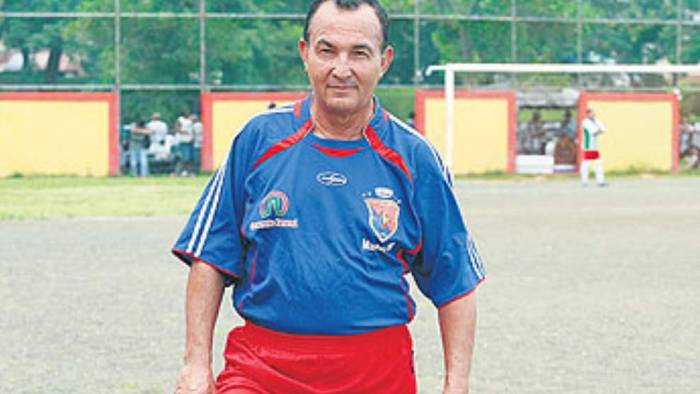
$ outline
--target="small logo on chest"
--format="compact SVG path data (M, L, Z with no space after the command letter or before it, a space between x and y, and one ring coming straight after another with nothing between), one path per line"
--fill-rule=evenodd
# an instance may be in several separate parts
M336 172L328 171L319 173L316 177L316 180L323 185L331 187L337 187L346 185L348 182L347 177L342 174Z
M283 192L275 190L268 193L261 201L258 208L258 213L261 219L250 223L250 230L258 230L276 227L289 228L298 228L298 219L286 219L282 217L287 214L289 207L289 197Z

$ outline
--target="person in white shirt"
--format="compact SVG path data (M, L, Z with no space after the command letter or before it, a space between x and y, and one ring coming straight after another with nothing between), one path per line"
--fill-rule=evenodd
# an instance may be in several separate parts
M201 164L201 150L203 134L203 125L196 114L192 114L190 118L193 124L193 136L194 134L193 150L194 154L193 159L194 166L193 168L196 172Z
M175 174L184 176L190 174L193 168L194 132L193 123L188 113L183 112L176 122L175 128L178 148L179 159L176 166Z
M151 117L151 120L145 126L151 131L152 145L160 143L164 141L166 136L168 132L168 127L166 123L161 120L161 116L159 112L154 112Z
M608 186L605 182L602 159L598 150L598 137L606 131L605 126L600 121L595 118L595 114L593 110L589 108L586 112L586 116L582 123L583 138L582 145L583 150L580 168L581 181L584 186L588 184L589 170L589 164L592 160L595 164L596 181L599 186Z

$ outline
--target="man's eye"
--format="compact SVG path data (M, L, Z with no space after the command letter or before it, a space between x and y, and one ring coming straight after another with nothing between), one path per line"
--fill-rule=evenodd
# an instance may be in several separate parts
M353 55L359 57L365 58L369 57L368 53L364 51L357 51L353 52Z

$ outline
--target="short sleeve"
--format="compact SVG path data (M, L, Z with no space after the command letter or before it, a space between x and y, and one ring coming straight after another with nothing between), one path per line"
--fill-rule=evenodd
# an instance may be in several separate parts
M464 222L452 185L450 174L442 164L436 152L430 147L430 155L422 155L422 159L419 163L419 175L416 179L416 189L414 204L421 223L423 247L416 258L412 267L412 273L420 290L438 307L471 293L485 277L483 265L474 241Z
M200 261L209 265L221 272L226 278L225 285L230 285L241 276L242 268L242 241L240 233L240 226L243 207L243 169L247 168L244 162L245 151L237 137L228 156L210 180L204 190L181 233L172 249L173 254L189 266L195 261Z

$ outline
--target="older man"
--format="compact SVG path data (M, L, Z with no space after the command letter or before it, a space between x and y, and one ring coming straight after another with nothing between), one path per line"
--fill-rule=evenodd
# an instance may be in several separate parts
M415 304L410 295L406 275L411 273L423 293L438 307L446 371L443 393L467 393L475 323L475 289L485 276L472 238L464 225L452 187L449 173L430 144L383 109L373 92L390 65L394 54L387 40L388 18L376 0L317 0L311 4L299 50L313 88L310 96L292 106L273 109L254 118L237 134L228 156L206 188L174 248L174 253L191 267L187 286L185 363L175 392L229 393L416 393L411 339L406 326L415 316ZM214 382L211 366L212 335L224 286L234 284L233 305L247 323L230 331L226 348L226 367Z

